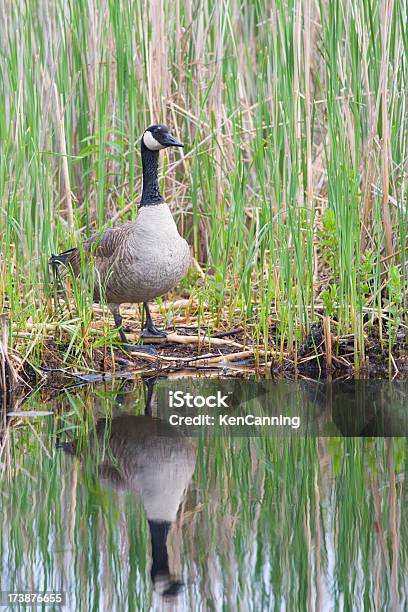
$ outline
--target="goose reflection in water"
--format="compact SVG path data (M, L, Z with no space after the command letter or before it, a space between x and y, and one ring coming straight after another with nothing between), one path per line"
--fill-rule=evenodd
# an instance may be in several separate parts
M111 419L101 419L97 422L95 432L90 440L90 452L104 457L98 468L98 476L105 483L114 488L135 493L140 497L143 503L150 530L152 553L151 578L155 592L164 597L175 597L183 590L183 583L170 573L167 541L170 530L175 525L178 511L182 503L195 468L196 451L190 440L184 436L182 432L167 422L152 416L155 402L153 391L154 381L148 381L148 392L143 416L138 416L123 412ZM76 455L75 444L63 444L64 450ZM118 407L122 404L124 397L123 393L119 393L116 402Z

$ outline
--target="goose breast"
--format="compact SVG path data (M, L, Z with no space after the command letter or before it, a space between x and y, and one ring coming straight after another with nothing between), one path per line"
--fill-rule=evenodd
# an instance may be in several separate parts
M118 251L114 262L112 262L111 272L107 274L106 287L107 299L111 302L140 302L149 301L169 291L176 286L186 273L191 263L191 257L188 244L180 235L169 208L165 203L159 205L142 207L132 230L128 235L126 240Z

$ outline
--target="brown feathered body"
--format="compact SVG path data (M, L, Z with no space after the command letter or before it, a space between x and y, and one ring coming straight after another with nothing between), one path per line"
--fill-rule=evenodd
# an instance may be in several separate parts
M75 248L51 259L51 263L63 264L72 269L75 275L80 275L82 257L87 268L90 261L94 260L94 300L99 301L104 293L107 302L113 304L147 302L171 290L183 277L190 266L191 258L188 244L180 235L168 205L163 202L157 205L141 207L136 221L106 230L101 234L97 234L84 242L81 249Z

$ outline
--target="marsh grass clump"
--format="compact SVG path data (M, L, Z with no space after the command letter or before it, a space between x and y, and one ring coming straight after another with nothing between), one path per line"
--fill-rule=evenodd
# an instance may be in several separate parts
M8 351L8 334L7 327L8 323L6 315L0 315L0 409L5 410L11 394L17 383L18 377L12 360Z
M166 3L104 2L86 0L49 2L5 3L0 36L0 139L3 147L0 162L0 229L3 239L0 257L0 307L11 313L14 345L22 356L40 362L50 335L58 341L60 332L68 343L66 353L87 364L96 340L109 351L115 341L107 315L101 323L79 294L55 315L52 305L53 284L47 262L50 255L72 247L96 231L136 217L141 190L141 162L137 144L146 124L165 122L189 147L165 160L159 182L182 235L191 243L199 276L199 285L182 286L197 301L177 317L211 332L241 325L254 352L273 351L267 358L279 363L298 354L312 328L324 316L339 345L347 337L346 359L357 367L364 364L374 331L386 360L396 351L406 355L408 281L407 276L408 219L406 177L408 119L406 99L408 67L407 8L404 2L279 0L272 5L264 0L195 3L189 0Z

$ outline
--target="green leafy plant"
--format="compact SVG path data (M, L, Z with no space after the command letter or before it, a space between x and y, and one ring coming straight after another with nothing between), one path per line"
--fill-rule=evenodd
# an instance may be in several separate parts
M338 289L336 285L332 284L326 289L321 293L321 298L323 302L325 314L331 317L335 315L337 309L338 303Z
M389 267L388 280L388 316L387 325L389 337L389 351L391 353L401 321L401 316L400 307L402 300L402 284L401 275L398 267L394 265Z

